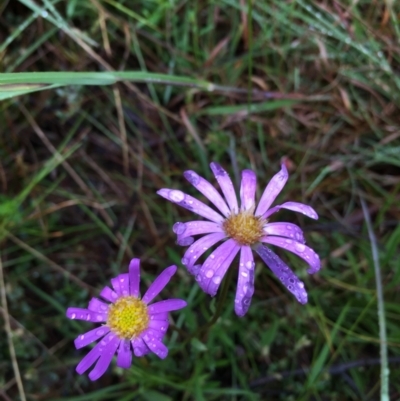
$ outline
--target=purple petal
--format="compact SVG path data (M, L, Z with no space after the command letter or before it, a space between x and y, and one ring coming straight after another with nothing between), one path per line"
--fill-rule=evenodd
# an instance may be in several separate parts
M184 173L184 177L198 190L219 209L220 212L227 217L230 213L230 211L224 200L219 193L214 187L213 185L193 171L189 170Z
M311 274L317 272L320 268L320 260L318 255L314 251L314 250L303 244L289 239L285 239L280 237L267 236L261 238L260 241L266 243L274 245L285 249L295 254L307 262L311 268L306 271Z
M109 305L94 297L90 301L88 307L89 310L100 313L108 313L108 309Z
M114 291L120 298L121 294L119 282L118 277L115 277L110 280Z
M290 292L295 296L299 303L303 304L307 304L308 298L307 293L304 287L304 284L282 260L271 250L265 246L261 244L255 248L256 251L263 260L271 270L279 279Z
M257 181L255 173L251 170L242 170L242 177L240 190L241 206L241 211L251 210L254 211L255 203L255 199L256 185Z
M103 348L100 344L99 342L80 362L76 367L76 371L78 374L82 374L92 366L100 356L102 352Z
M130 341L128 340L121 340L120 343L118 350L117 359L117 366L127 369L131 367L132 361L132 352L130 346Z
M187 304L186 301L179 299L170 299L166 300L160 301L159 302L152 304L148 306L148 313L151 314L156 314L166 312L174 311L186 307Z
M254 269L255 265L252 251L249 246L242 246L241 250L239 266L238 279L236 294L235 299L235 313L240 317L244 316L247 312L251 303L252 298L254 291Z
M118 298L118 294L112 290L107 286L105 287L104 287L100 293L100 296L104 299L110 302L114 303Z
M161 359L164 359L168 354L168 348L160 341L155 337L151 337L146 335L142 338L150 350L155 354Z
M156 330L163 334L163 336L166 332L168 328L169 324L169 322L164 320L151 320L148 327L151 329Z
M129 294L129 274L121 274L116 277L110 280L114 289L118 296L128 296Z
M232 262L240 247L234 239L229 239L217 248L213 253L208 256L196 277L196 279L203 291L213 296L214 296L229 266Z
M136 258L135 258L130 261L129 270L129 279L130 291L130 295L134 297L138 297L140 292L140 259Z
M179 222L175 223L173 227L173 231L177 234L179 240L181 239L195 235L212 233L215 232L223 232L221 225L217 223L208 221L189 221L191 222L183 223Z
M142 299L143 302L147 304L153 300L164 288L168 283L173 275L174 275L177 269L178 268L174 265L165 269L154 281L150 286L146 292Z
M305 243L305 241L302 230L297 225L290 223L286 223L278 222L276 223L269 223L264 226L263 230L266 235L273 235L280 236L293 239L298 242Z
M155 338L162 340L165 335L166 332L169 325L169 323L162 327L164 327L164 330L159 330L151 328L147 328L140 336L143 338L147 335L148 337Z
M145 343L141 337L139 336L131 341L132 346L134 350L134 355L137 357L141 357L149 353L151 351L150 350Z
M159 313L151 314L150 316L150 320L162 321L166 321L170 320L167 318L169 317L168 312L164 312L166 313Z
M104 347L98 360L94 368L89 374L89 379L93 381L97 380L99 378L104 374L108 367L116 351L121 340L115 335ZM102 344L104 340L103 340L98 344Z
M98 327L85 333L80 335L76 338L74 342L76 349L79 349L86 346L91 343L97 340L107 334L110 330L110 328L106 326L101 326L103 327Z
M207 219L218 223L223 221L225 219L221 215L202 202L194 198L193 197L178 190L166 189L161 189L156 193L168 200L197 214L206 218Z
M107 319L107 313L100 313L91 311L87 309L71 307L67 309L66 314L67 317L73 320L83 320L93 322L105 322Z
M198 260L201 255L207 250L218 242L226 237L226 233L215 233L206 235L198 240L189 247L186 251L182 259L182 264L187 267L192 274L191 269Z
M110 333L93 348L80 362L76 367L76 371L78 374L82 374L92 366L101 355L103 351L105 344L106 344L115 337L115 334L111 333Z
M273 214L281 209L286 209L304 214L305 215L310 218L317 220L318 216L316 212L311 206L304 204L296 202L287 202L281 205L278 205L270 209L261 217L266 218L267 218Z
M218 163L212 162L210 166L219 185L224 195L230 209L231 213L238 213L239 209L238 208L238 204L236 195L234 187L232 182L228 174Z
M260 216L264 214L269 208L281 191L285 185L288 179L288 172L284 164L282 164L281 169L278 173L274 175L266 187L257 207L255 214L256 216Z
M122 296L129 296L130 294L130 282L129 275L127 272L126 274L122 274L118 276L120 288L120 290L122 294Z

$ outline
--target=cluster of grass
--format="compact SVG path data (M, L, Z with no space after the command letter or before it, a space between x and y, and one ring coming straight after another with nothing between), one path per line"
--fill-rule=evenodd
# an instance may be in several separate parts
M400 77L400 8L396 2L348 1L154 1L132 2L125 0L13 0L0 3L0 73L0 114L0 250L3 275L1 317L9 316L0 329L0 399L7 400L195 400L378 400L380 392L380 345L373 249L378 250L385 305L388 358L392 381L388 390L391 400L400 400L400 339L400 207ZM292 254L280 253L307 284L310 303L301 307L261 262L257 261L255 294L248 314L240 320L233 312L234 285L220 319L204 334L198 329L213 317L216 302L202 293L180 263L183 249L176 246L171 228L173 222L189 220L191 215L156 196L157 189L170 186L193 193L181 175L189 168L212 180L208 162L219 161L239 181L241 169L250 168L257 172L259 195L283 159L290 168L291 178L280 198L310 203L320 215L318 223L289 212L280 212L279 220L300 223L310 244L321 256L324 268L315 276L307 277L305 264ZM168 332L169 357L162 361L153 356L137 359L129 371L113 367L95 384L73 370L86 351L73 349L73 338L93 326L64 318L67 306L83 306L115 275L126 270L131 257L141 257L144 282L148 284L166 265L178 264L178 273L162 294L187 299L190 306L170 318L176 329ZM377 240L371 242L364 220L368 214ZM9 73L32 72L20 78ZM61 72L53 75L34 74L45 71ZM88 72L78 76L63 73ZM362 211L360 199L368 206Z

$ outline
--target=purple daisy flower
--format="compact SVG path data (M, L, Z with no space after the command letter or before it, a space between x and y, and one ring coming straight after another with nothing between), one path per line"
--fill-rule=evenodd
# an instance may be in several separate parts
M141 299L139 294L140 274L140 259L132 259L129 266L129 273L119 275L111 280L113 289L105 286L99 295L110 304L104 302L97 298L91 298L87 309L72 307L68 308L66 314L67 318L102 323L103 325L76 337L74 344L77 349L81 348L95 341L100 340L96 345L81 361L76 368L77 373L82 374L96 362L95 366L88 376L92 381L96 380L105 373L115 353L117 353L117 365L122 368L130 368L132 360L132 351L137 358L152 352L162 359L168 355L168 348L161 342L168 328L168 312L178 310L186 306L186 301L179 299L170 299L150 304L157 295L163 290L177 270L177 266L171 266L165 269L154 281Z
M318 215L310 206L295 202L286 202L271 208L272 204L288 180L288 172L283 163L280 171L270 181L256 207L255 199L256 185L256 174L251 170L243 170L240 191L241 206L239 207L234 187L228 173L218 163L211 163L210 166L223 193L224 199L213 185L193 171L189 170L184 173L185 178L199 191L214 204L218 212L191 196L175 189L162 189L157 192L160 196L189 210L205 218L210 221L191 221L186 223L178 222L172 227L177 236L177 244L189 247L183 257L182 262L195 277L203 291L215 297L220 283L236 255L240 252L238 282L235 300L235 311L238 316L243 316L249 308L254 290L254 264L253 249L257 252L267 265L299 302L303 304L307 303L307 294L304 284L276 254L264 244L274 245L292 252L306 261L310 267L308 272L312 274L320 270L320 260L317 254L305 244L302 230L297 225L286 222L269 222L270 216L281 209L288 209L318 220ZM202 254L220 241L224 241L199 265L198 260ZM194 240L195 235L203 235L200 239Z

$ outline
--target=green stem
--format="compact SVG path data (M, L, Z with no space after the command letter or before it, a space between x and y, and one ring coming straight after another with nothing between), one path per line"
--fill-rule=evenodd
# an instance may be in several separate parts
M382 284L378 248L376 238L374 233L369 214L369 211L364 200L360 197L361 204L370 240L375 273L377 294L379 331L380 341L381 376L381 401L389 401L389 374L388 357L387 346L386 325L385 318L384 301Z

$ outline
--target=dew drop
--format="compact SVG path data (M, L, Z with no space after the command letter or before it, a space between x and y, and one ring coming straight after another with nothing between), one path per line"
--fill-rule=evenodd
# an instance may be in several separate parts
M295 249L299 252L301 253L304 252L305 248L305 245L297 242L295 244Z
M120 282L123 283L124 282L124 278L120 278Z
M96 331L96 335L100 336L103 335L104 331L103 329L100 329Z
M168 194L168 198L173 202L177 203L183 201L185 197L185 195L182 191L178 190L170 190Z
M242 303L246 306L250 305L251 301L251 298L247 297L243 298L243 299Z
M211 259L214 259L215 257L214 253L213 255L212 253L210 256Z
M212 280L214 283L215 284L219 284L221 281L221 277L219 276L214 276Z
M116 299L118 296L114 291L111 295L112 297L112 298Z
M74 312L71 316L71 319L75 319L76 315Z
M181 263L185 266L189 263L189 259L184 257L184 258L181 259Z
M293 229L291 225L287 225L286 227L288 230L292 230Z
M205 275L207 278L211 278L214 274L214 271L211 269L209 269L205 274Z
M101 315L97 315L97 320L99 321L103 320L103 316Z
M80 340L82 340L86 337L83 335L82 335L80 336Z
M191 184L195 186L199 184L200 179L199 175L193 171L186 171L184 174L184 176Z
M299 288L304 288L304 283L300 282L298 282L297 285Z
M286 239L285 242L289 244L291 244L293 241L289 239Z
M192 237L187 237L183 238L178 238L177 243L178 245L183 246L187 246L191 245L194 241L194 238Z
M41 15L43 18L47 18L48 16L48 12L45 10L44 9L41 13Z
M244 277L247 277L248 275L248 273L244 271L240 274Z
M91 318L91 315L88 313L86 317L86 319L88 322Z
M245 266L247 269L251 269L254 268L254 264L255 265L254 261L247 261L245 265Z
M174 224L172 229L174 230L172 231L178 235L184 234L183 233L186 229L186 224L181 222L178 222Z

